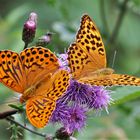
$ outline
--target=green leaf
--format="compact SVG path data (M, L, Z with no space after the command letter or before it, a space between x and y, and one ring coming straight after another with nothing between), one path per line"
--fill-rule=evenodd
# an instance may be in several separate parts
M116 88L116 90L112 93L112 97L114 101L115 105L124 103L125 102L136 99L136 98L140 97L140 87L134 87L128 86L126 87L120 87Z
M20 105L11 104L7 105L15 109L22 111L24 110L23 105L20 104Z

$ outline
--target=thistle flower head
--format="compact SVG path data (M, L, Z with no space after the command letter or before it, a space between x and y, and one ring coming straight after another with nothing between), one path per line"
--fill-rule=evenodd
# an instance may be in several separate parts
M103 110L101 109L105 108L107 112L107 108L110 103L112 100L112 98L110 96L110 91L104 89L106 88L103 87L95 86L91 88L91 94L92 94L90 102L88 102L89 109L90 108L92 108L96 110Z
M22 40L24 41L25 45L27 45L32 42L35 36L36 29L37 19L37 14L33 12L31 13L30 14L28 19L24 24L22 35Z
M75 131L79 131L80 130L85 126L86 122L86 117L87 119L86 113L86 109L84 107L77 105L72 105L69 110L70 114L69 118L63 122L64 126L67 131L67 132L72 133Z
M63 124L63 120L67 120L69 117L70 116L69 107L67 104L62 103L58 101L56 105L55 111L53 113L50 121L53 123L54 123L58 122Z
M111 100L110 93L109 91L102 87L93 86L80 83L75 80L71 80L70 85L67 90L67 91L61 98L57 100L56 108L54 112L53 113L51 121L54 123L56 122L60 122L65 128L67 131L67 132L71 133L75 131L75 130L79 130L85 126L85 124L87 116L88 111L92 109L95 110L102 110L104 107L107 111L108 104L109 104Z
M61 97L61 102L69 102L71 101L75 103L76 104L87 104L85 103L89 102L90 97L91 95L90 90L90 86L88 85L83 84L79 83L75 80L71 80L70 83L70 85L67 90L66 95L65 93L62 99Z
M78 105L74 106L76 105L71 105L69 106L65 104L58 102L60 103L57 103L55 111L53 113L50 121L53 123L54 123L58 122L62 124L69 134L74 132L75 130L79 130L85 126L86 118L86 109L81 106Z

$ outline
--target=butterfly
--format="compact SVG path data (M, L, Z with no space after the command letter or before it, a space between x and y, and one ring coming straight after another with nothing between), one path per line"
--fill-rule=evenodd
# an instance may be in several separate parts
M67 51L68 57L68 63L73 78L77 80L82 83L100 86L104 86L121 85L129 85L140 86L140 78L124 74L115 74L113 69L109 68L107 68L106 59L106 54L103 42L100 34L95 24L88 15L86 15L86 14L82 16L81 21L80 28L77 33L75 42L71 44Z
M41 128L45 126L48 122L52 114L55 109L56 104L56 100L60 98L64 93L66 91L69 84L69 79L70 79L68 71L61 69L60 68L59 62L57 57L48 49L41 47L32 47L24 50L19 54L15 52L7 50L0 51L0 82L16 92L21 93L20 102L22 103L26 102L26 111L27 117L31 124L37 128Z

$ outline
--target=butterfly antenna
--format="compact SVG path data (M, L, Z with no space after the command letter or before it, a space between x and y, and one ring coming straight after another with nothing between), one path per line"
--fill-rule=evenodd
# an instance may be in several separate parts
M67 54L67 48L64 48L64 53Z
M113 69L114 66L116 57L117 51L115 50L113 58L112 67Z

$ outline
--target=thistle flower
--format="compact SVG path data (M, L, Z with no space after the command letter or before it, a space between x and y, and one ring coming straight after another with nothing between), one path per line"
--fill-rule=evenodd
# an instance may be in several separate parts
M62 124L64 126L68 133L71 133L77 130L79 131L81 129L85 126L86 118L87 120L87 115L86 115L90 109L97 110L101 110L104 108L107 110L108 105L111 101L110 92L104 88L102 87L93 86L80 83L79 84L76 80L72 80L70 81L70 85L67 90L67 91L61 98L57 100L56 108L52 115L51 122L55 123L58 122Z
M57 123L55 122L61 123L69 134L73 133L75 130L79 130L84 127L86 123L85 124L86 120L86 109L84 107L77 105L71 105L69 106L60 102L58 102L56 106L56 108L52 115L51 120L49 120L53 123Z
M108 109L108 105L112 102L112 98L110 96L110 91L104 89L106 88L103 87L95 86L91 88L91 95L92 93L91 99L88 103L88 107L91 108L95 109L96 110L102 110L104 107L108 113L107 107Z
M107 109L108 104L111 102L110 91L106 90L105 89L104 87L94 86L87 85L85 84L79 83L75 80L71 80L70 83L70 85L67 90L66 94L61 98L60 98L59 102L60 101L64 103L73 102L74 104L78 104L83 105L89 108L89 109L91 108L96 109L100 109L104 108Z
M64 126L67 131L67 132L72 133L75 131L79 131L80 130L85 126L86 122L86 118L87 118L86 114L87 110L83 107L78 105L72 105L69 109L70 115L68 119L67 120L63 120L63 122Z
M24 50L28 45L28 44L32 42L35 36L36 29L37 19L37 14L33 12L31 13L30 14L30 15L28 19L24 24L22 35L22 40L24 41L25 45Z
M69 107L68 105L61 102L60 103L58 99L55 110L53 113L50 121L53 123L54 123L58 122L63 124L63 120L65 120L69 119L70 116Z
M62 140L66 139L66 140L71 136L71 132L70 134L64 127L62 127L56 131L55 136L55 137L59 139L64 139Z
M75 80L71 80L70 83L70 85L67 90L66 94L64 94L63 98L59 99L62 101L60 102L65 102L67 103L72 101L73 102L76 104L86 104L90 101L91 93L91 89L89 85L87 85L79 83Z

